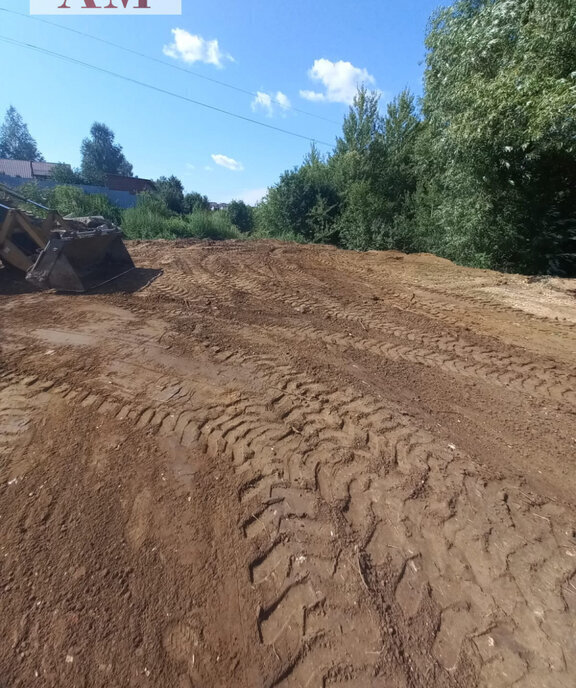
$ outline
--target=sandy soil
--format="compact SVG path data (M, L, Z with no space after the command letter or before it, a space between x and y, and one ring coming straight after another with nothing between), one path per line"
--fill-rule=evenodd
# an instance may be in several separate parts
M352 252L267 242L134 242L129 247L139 269L98 293L79 296L35 293L0 269L0 687L81 687L398 688L474 687L573 688L576 680L576 290L570 281L540 281L459 267L429 256Z

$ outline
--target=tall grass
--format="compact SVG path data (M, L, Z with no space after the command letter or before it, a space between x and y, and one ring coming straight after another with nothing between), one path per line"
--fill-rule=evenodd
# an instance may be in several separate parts
M236 227L232 224L228 214L224 211L196 211L185 217L191 236L203 239L211 239L220 240L241 238L243 236Z
M83 217L88 216L101 216L117 224L121 221L122 213L121 209L110 201L104 194L89 194L79 187L67 185L60 185L50 188L40 188L36 182L27 182L17 188L17 192L26 198L55 210L63 216ZM23 203L18 203L21 207L35 215L45 216L45 212L35 206Z
M122 216L122 228L127 238L134 239L174 239L186 237L187 223L183 218L175 216L159 201L151 197L144 197L138 201L137 206L123 211Z
M99 194L87 194L81 189L71 186L59 185L49 190L47 194L47 203L49 207L54 208L63 216L69 215L74 217L95 216L101 216L117 224L121 221L121 210L108 199L105 195Z
M271 232L267 226L257 225L257 227L249 236L250 239L275 239L280 241L304 244L312 243L302 235L291 231Z
M152 194L143 194L138 197L137 205L133 208L122 210L112 203L103 195L88 194L78 187L62 185L49 189L41 189L32 182L19 188L19 192L26 197L56 210L63 215L83 216L100 215L121 226L126 237L130 239L174 239L191 238L222 240L244 238L242 234L232 223L227 211L214 211L198 210L186 215L180 215L171 211L160 198ZM35 214L43 214L36 207L30 206L26 208Z
M232 225L227 213L220 211L213 212L199 210L184 216L177 215L172 212L158 199L152 196L143 195L135 208L125 210L122 214L122 228L127 238L132 239L170 239L191 238L220 240L241 238L240 232Z

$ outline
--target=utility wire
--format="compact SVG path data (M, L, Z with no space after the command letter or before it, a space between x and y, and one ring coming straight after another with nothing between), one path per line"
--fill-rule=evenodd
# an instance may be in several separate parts
M118 49L142 58L185 73L253 97L258 97L257 93L228 83L202 74L193 70L182 67L165 61L97 36L41 18L12 10L4 7L0 7L0 11L29 19L64 30ZM333 124L340 125L340 123L328 118L291 106L288 108L294 112L328 122Z
M28 49L78 65L149 89L163 94L168 95L193 104L272 130L317 144L332 147L330 143L316 139L279 127L269 124L196 100L183 95L106 69L47 49L39 46L10 38L6 36L0 35L0 41Z

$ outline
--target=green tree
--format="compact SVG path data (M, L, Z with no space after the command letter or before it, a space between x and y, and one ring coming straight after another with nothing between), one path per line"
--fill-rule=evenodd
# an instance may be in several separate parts
M380 97L378 93L369 91L362 85L358 90L353 102L344 118L342 126L342 135L337 138L335 150L330 160L331 171L335 182L339 189L346 195L351 185L362 177L362 168L367 154L371 146L381 132L382 120L379 110L379 103Z
M360 86L344 120L342 128L342 136L337 138L336 154L351 153L361 153L366 151L381 130L382 120L379 111L379 105L380 95L376 92L371 92L364 86Z
M95 122L91 127L90 136L84 139L81 146L81 174L88 184L105 185L108 173L127 176L133 176L133 167L124 157L122 146L115 143L115 136L111 129L102 123Z
M326 161L320 157L314 146L302 166L283 173L278 183L269 190L266 201L262 204L257 213L260 229L272 236L296 235L307 241L328 242L338 243L336 223L340 207L340 198L332 170Z
M301 166L283 174L256 211L258 231L278 236L297 236L309 241L330 241L355 249L427 250L469 265L529 272L576 273L576 40L576 4L571 0L458 0L433 14L426 39L427 61L424 98L419 112L410 93L402 92L381 116L377 95L361 88L343 122L343 128L332 155L324 160L314 148Z
M253 209L243 201L239 200L233 200L228 204L227 212L233 225L237 227L240 232L244 233L248 233L252 231L254 227L254 216Z
M576 101L576 43L574 39L576 5L568 0L461 0L433 15L427 39L428 49L424 109L429 128L427 159L422 172L422 198L432 195L437 204L424 203L429 230L437 248L450 258L483 266L534 272L557 270L564 257L576 252L576 193L574 182L576 127L574 108Z
M44 161L44 158L38 150L36 142L30 133L28 127L21 116L12 105L7 110L3 124L0 127L0 158L16 160Z
M164 202L169 210L181 214L184 209L184 188L182 183L175 175L169 177L161 176L155 183L158 195Z
M51 179L61 184L82 184L83 180L79 171L80 170L73 170L71 166L65 163L57 163L52 169L50 176Z
M197 211L206 211L210 210L210 205L208 197L197 192L191 192L184 195L183 204L183 212L186 214L190 214Z
M417 160L417 143L421 128L421 122L416 110L414 98L408 91L404 91L388 105L386 116L379 117L380 127L356 163L353 176L349 178L343 191L345 202L340 224L341 241L347 248L362 249L384 249L413 250L417 243L414 222L414 196L418 181Z

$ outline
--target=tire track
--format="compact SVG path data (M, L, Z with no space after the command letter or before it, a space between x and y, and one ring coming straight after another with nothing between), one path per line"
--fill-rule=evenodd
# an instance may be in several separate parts
M571 405L576 405L576 376L555 371L558 365L552 362L537 363L533 360L515 355L502 356L499 352L475 346L458 337L423 335L413 330L394 325L389 326L387 333L392 341L382 342L376 339L356 337L350 333L330 333L305 324L298 329L279 326L263 326L264 330L272 336L284 340L298 341L305 344L309 341L319 341L330 346L368 352L396 361L402 360L444 370L449 373L480 380L532 395ZM435 348L421 346L427 343ZM386 328L381 326L380 331L384 332Z
M493 279L485 277L469 281L463 289L461 282L457 287L453 286L453 272L455 268L468 275L469 271L450 264L448 268L442 266L439 274L437 267L429 266L428 269L409 263L409 271L406 275L397 269L381 269L380 256L376 259L371 256L333 253L329 250L320 250L316 257L317 261L333 270L337 274L354 274L371 291L376 288L393 301L410 304L411 309L424 315L430 315L451 325L461 326L462 322L462 314L474 309L479 313L483 311L494 312L513 317L537 326L539 321L549 323L564 337L573 338L576 324L571 322L561 322L545 316L536 315L503 302L492 295L480 291L487 285L493 285ZM443 286L436 286L430 283L438 274L442 275ZM367 280L367 265L370 266L369 280ZM418 297L416 301L411 300L417 291ZM400 257L410 259L409 255ZM399 286L404 291L398 291ZM433 295L433 300L427 297Z
M263 294L303 312L322 311L332 320L350 322L404 343L384 342L366 338L356 338L347 333L329 335L310 326L295 328L266 327L267 331L301 341L311 338L342 347L368 351L396 360L404 360L425 365L472 378L476 378L525 393L550 399L560 403L576 404L576 376L556 370L557 364L551 361L537 362L518 351L504 356L496 349L484 348L467 341L465 337L445 334L426 333L391 322L387 311L376 304L354 304L353 309L343 311L341 305L334 299L302 297L300 293L318 293L317 280L307 285L297 270L283 282L290 290L282 288L267 276L255 277L254 270L234 273L228 260L225 268L220 268L217 254L204 259L210 262L213 293L222 293L225 285L230 283L256 295ZM445 353L449 356L439 356L438 352Z
M177 444L183 456L202 454L230 467L232 493L222 494L220 507L231 512L244 546L239 561L238 596L250 600L253 615L246 622L266 668L258 685L321 688L329 686L467 687L522 688L571 686L576 672L575 622L576 602L576 538L569 509L525 491L520 479L486 475L472 458L420 426L395 403L344 385L338 376L326 378L319 368L311 373L296 357L315 342L410 362L569 405L576 403L574 376L544 358L530 358L518 348L481 346L456 331L418 330L412 313L390 315L390 308L358 301L358 288L346 302L339 297L341 279L336 277L330 294L322 271L311 275L300 263L300 250L272 248L260 259L242 245L222 256L215 248L180 252L172 272L123 305L146 316L187 316L207 299L232 306L234 289L283 305L286 320L297 318L289 309L327 314L331 327L309 325L303 317L300 329L277 324L257 326L209 317L202 325L215 330L204 347L186 329L170 332L172 352L151 355L152 343L111 331L96 360L82 370L54 367L48 380L41 361L31 359L27 378L12 372L0 377L0 430L14 423L14 433L0 434L5 456L28 431L34 409L58 399L74 408L121 421L127 433L157 437L160 446ZM150 491L137 493L127 524L127 538L133 549L144 549L153 502ZM315 249L313 265L321 264L322 250ZM385 284L384 293L405 295ZM299 347L278 346L295 340ZM196 652L191 641L183 652Z
M397 685L426 685L431 680L455 686L470 657L481 655L480 683L495 686L522 685L551 671L559 686L576 660L567 639L574 620L566 610L571 581L576 577L576 564L566 535L563 510L551 504L528 504L503 481L483 481L470 459L442 446L387 403L351 390L331 388L280 363L275 356L259 356L236 350L218 350L211 355L221 367L244 368L264 384L261 396L160 374L152 392L141 389L137 403L88 385L82 389L62 381L51 382L51 392L69 403L130 421L137 431L174 436L184 446L199 448L211 456L228 457L238 480L239 526L252 547L244 584L254 586L260 600L255 620L263 647L277 659L277 669L267 686L322 686L347 680L350 685L365 685L387 670ZM418 625L421 643L435 660L432 664L411 650ZM388 593L388 611L381 611L382 590Z

